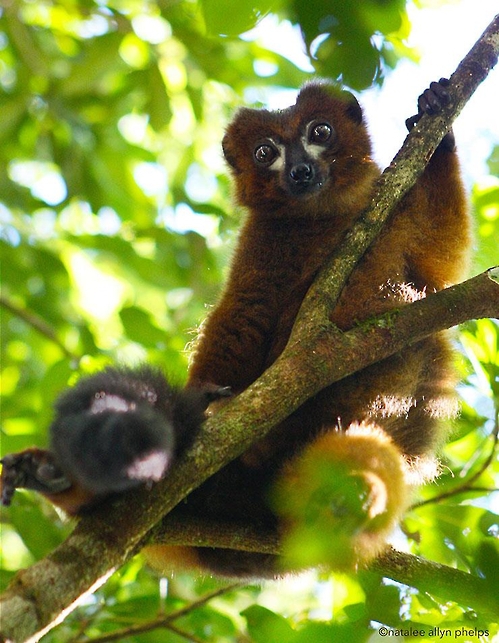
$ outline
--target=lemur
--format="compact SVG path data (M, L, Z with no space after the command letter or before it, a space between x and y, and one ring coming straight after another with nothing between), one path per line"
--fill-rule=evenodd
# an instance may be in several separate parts
M237 396L259 377L283 351L304 296L327 257L341 245L348 230L369 203L380 171L372 157L371 143L358 100L329 82L315 81L303 86L293 107L277 111L241 108L228 126L221 146L235 183L236 200L247 212L235 249L228 279L217 303L201 327L192 356L186 389L178 392L150 371L111 371L85 380L59 399L50 452L35 450L4 458L3 499L7 504L16 486L33 487L73 514L110 494L166 475L175 463L175 454L187 447L200 427L207 403L221 404L229 389ZM284 541L306 548L305 539L316 530L329 530L332 545L324 551L327 564L336 569L351 569L366 564L385 549L387 538L406 509L415 482L432 478L437 472L435 453L456 410L454 395L456 379L448 336L440 333L324 389L301 406L269 434L195 490L173 511L223 525L231 524L281 532ZM452 131L447 132L415 186L407 193L348 281L329 319L342 331L459 281L466 271L471 238L468 212ZM164 569L195 568L225 576L274 578L286 567L280 556L221 549L153 545L144 551L154 566ZM424 113L433 114L451 100L445 78L419 96L418 114L406 121L410 130Z

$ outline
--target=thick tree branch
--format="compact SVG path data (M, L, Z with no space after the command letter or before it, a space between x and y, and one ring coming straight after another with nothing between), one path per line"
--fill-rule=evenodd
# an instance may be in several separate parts
M307 299L300 319L300 331L294 333L284 353L262 377L206 424L200 437L167 478L149 490L140 489L82 519L68 539L50 555L30 568L20 572L2 598L2 635L13 642L36 641L75 607L78 600L101 585L113 571L134 555L149 538L149 531L184 497L222 466L235 457L318 390L435 332L472 318L499 316L499 273L497 269L402 308L368 325L342 334L327 321L327 313L336 295L329 285L338 280L325 271ZM499 15L462 63L465 68L461 99L441 117L423 118L407 141L391 167L389 179L383 177L375 202L384 204L382 212L387 213L416 178L401 178L414 160L419 172L449 125L455 111L460 110L473 91L497 60L499 48ZM344 278L352 270L356 260L379 231L381 224L368 213L352 233ZM435 131L435 142L426 147L423 138L425 130ZM243 538L239 538L238 547L244 550ZM333 269L340 263L337 257L333 262Z
M388 548L384 554L369 565L369 570L396 581L429 593L446 601L453 600L476 611L482 618L496 620L499 613L499 596L489 581L456 569ZM235 548L278 555L281 551L278 537L273 531L262 536L261 531L251 527L237 528L230 524L222 533L219 525L193 520L178 519L172 514L167 517L155 537L156 541L174 545L179 544L197 546ZM283 561L282 570L286 571L286 561Z
M418 589L423 592L427 592L447 602L450 598L461 604L477 611L482 619L488 619L495 624L499 610L499 598L494 584L486 580L443 565L428 561L417 556L407 554L391 549L372 563L370 569L379 573L383 576Z
M450 78L449 92L454 100L436 115L424 115L408 135L402 147L379 179L370 205L350 231L344 243L331 257L310 289L305 300L294 328L296 335L301 333L300 320L306 317L325 318L334 306L348 278L364 253L378 235L383 225L400 200L416 182L441 140L474 92L497 62L499 47L499 13L493 20Z
M39 640L45 626L49 629L74 608L76 601L102 584L110 574L140 549L150 537L148 533L172 508L196 486L237 455L287 414L290 407L299 406L308 395L331 383L432 333L471 318L499 316L499 269L496 268L461 284L435 294L400 309L396 315L382 317L376 322L340 335L333 326L318 330L290 347L263 377L207 423L198 441L165 479L149 490L140 489L82 519L67 540L44 560L19 573L3 597L2 626L4 634L16 642ZM262 545L249 528L241 532L229 531L218 536L207 525L193 540L191 524L191 536L183 541L242 549L275 552L278 548L277 537L271 534L266 545ZM305 394L295 374L306 372ZM332 338L336 340L334 360L330 355ZM172 528L172 544L178 544L175 533ZM309 363L312 349L315 355L314 364Z

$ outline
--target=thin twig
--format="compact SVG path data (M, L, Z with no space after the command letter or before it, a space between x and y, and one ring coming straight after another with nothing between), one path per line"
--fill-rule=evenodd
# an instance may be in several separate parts
M113 641L117 641L146 632L163 628L167 628L180 634L172 624L176 620L190 613L203 606L215 598L230 592L243 586L243 583L235 583L215 590L203 596L195 601L184 607L179 609L164 617L157 618L144 623L117 630L108 634L90 639L87 639L89 643L109 643ZM182 636L188 638L192 641L197 642L197 639L191 635L182 632Z
M499 489L482 489L471 486L487 469L493 462L499 442L499 409L495 409L495 425L491 435L493 438L493 442L491 450L488 456L476 472L460 484L454 488L433 497L418 502L412 505L410 509L416 509L426 505L436 503L459 494L467 492L493 492Z
M46 338L58 346L65 356L78 364L81 357L71 351L56 334L53 329L44 319L32 312L20 307L4 295L0 295L0 306L7 310L13 315L19 318Z
M206 643L206 640L201 639L194 635L186 632L175 626L175 625L170 624L165 626L165 628L171 631L181 637L192 643Z

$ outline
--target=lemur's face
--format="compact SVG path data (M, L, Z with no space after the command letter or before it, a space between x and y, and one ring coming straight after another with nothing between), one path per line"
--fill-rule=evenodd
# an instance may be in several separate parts
M262 139L257 143L253 153L253 160L258 171L275 173L278 186L289 196L306 198L320 191L329 178L329 169L325 153L333 148L337 137L333 125L326 119L315 119L307 123L300 124L300 130L291 138L279 136L277 133Z
M274 215L281 207L298 208L305 216L323 209L334 209L335 199L344 201L349 190L356 190L365 177L371 177L373 164L370 154L370 143L362 118L362 111L353 96L340 92L329 85L315 83L305 87L298 96L296 104L282 111L241 109L229 126L223 142L224 154L233 171L239 203Z

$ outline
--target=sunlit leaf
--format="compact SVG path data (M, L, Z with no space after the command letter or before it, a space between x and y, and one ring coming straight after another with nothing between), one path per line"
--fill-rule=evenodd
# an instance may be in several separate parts
M247 609L242 613L248 624L248 629L255 643L281 643L284 641L291 643L295 640L296 635L286 619L276 613L262 607L256 605Z
M128 307L120 310L120 316L126 333L129 339L145 346L152 346L164 343L165 339L164 331L155 326L146 312L136 307Z

